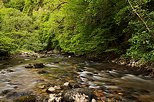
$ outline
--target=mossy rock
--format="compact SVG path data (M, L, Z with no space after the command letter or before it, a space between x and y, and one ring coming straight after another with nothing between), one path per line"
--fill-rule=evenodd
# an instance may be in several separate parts
M16 98L14 102L36 102L36 96L34 95L25 95L27 96L23 96L19 97L17 99Z

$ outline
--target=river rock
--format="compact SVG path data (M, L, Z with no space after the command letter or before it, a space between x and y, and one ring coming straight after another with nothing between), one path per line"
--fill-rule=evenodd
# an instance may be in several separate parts
M42 63L37 63L33 65L35 69L36 68L43 68L44 66L44 64Z
M45 85L41 84L36 86L38 87L37 88L41 89L45 89L47 87Z
M62 99L61 101L62 97L60 95L56 94L49 94L49 98L48 102L62 102Z
M13 72L15 71L11 69L7 69L7 72Z
M6 97L7 98L17 98L17 97L30 95L33 93L29 91L30 92L20 92L12 91L8 93Z
M47 71L43 70L40 71L36 73L41 74L49 73Z
M33 66L34 65L30 64L26 66L24 67L26 68L33 68Z
M54 86L54 89L57 90L61 90L61 88L59 84L58 86Z
M13 90L9 89L7 90L3 90L1 93L1 95L5 95L12 91Z
M69 87L70 83L68 82L66 82L62 85L65 87Z
M52 93L56 91L57 90L53 87L51 87L47 89L47 93Z
M76 89L65 90L67 91L63 92L62 99L64 102L96 102L95 97L96 96L92 94L89 90L82 88L74 88Z
M21 96L15 99L13 102L37 102L37 99L35 95L27 95L25 96Z

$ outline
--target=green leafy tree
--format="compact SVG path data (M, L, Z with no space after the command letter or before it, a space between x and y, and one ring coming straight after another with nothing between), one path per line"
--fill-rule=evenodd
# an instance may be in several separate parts
M9 55L9 54L14 52L14 49L15 51L18 47L17 43L16 45L14 41L16 40L10 38L6 36L1 32L0 33L0 37L1 35L0 40L0 56L4 56Z
M134 59L141 60L149 60L154 61L154 28L153 30L154 26L153 22L154 18L154 11L153 13L152 8L147 8L149 5L149 3L154 3L154 1L150 0L141 0L140 2L134 1L132 1L128 0L130 7L133 11L132 13L137 16L129 22L128 27L129 31L131 31L132 35L132 36L129 40L130 44L131 42L131 46L127 51L127 55L133 57Z
M33 21L31 17L27 15L16 9L12 8L2 8L4 9L0 9L0 23L1 21L0 28L3 35L4 36L8 39L12 39L10 43L10 44L12 43L19 46L16 48L19 50L27 50L38 51L43 49L44 47L44 46L37 37L39 36L33 25ZM5 42L8 40L1 40ZM6 47L4 46L3 46L4 48ZM10 52L9 49L8 52Z

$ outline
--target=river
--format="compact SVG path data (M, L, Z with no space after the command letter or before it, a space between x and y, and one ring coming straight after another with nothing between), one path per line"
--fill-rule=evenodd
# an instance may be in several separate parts
M99 62L91 60L88 60L84 58L67 56L62 55L58 54L53 54L43 58L25 57L10 59L0 61L0 100L7 102L12 102L17 97L27 94L32 94L37 95L41 97L48 97L48 93L46 93L46 89L50 86L55 85L61 85L67 82L73 83L75 85L79 85L80 87L87 88L92 91L97 96L98 102L154 102L154 79L142 73L140 74L133 71L128 69L128 67L116 65L112 63L104 62ZM38 63L42 63L46 66L44 68L34 69L26 69L25 66L31 63L31 64Z

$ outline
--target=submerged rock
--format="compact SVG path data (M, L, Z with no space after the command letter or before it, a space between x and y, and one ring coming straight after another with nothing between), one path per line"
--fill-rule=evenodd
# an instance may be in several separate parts
M37 63L33 65L35 69L36 68L44 68L44 64L42 63Z
M37 100L36 96L34 95L25 95L27 96L22 96L15 99L14 102L36 102Z
M36 73L40 74L44 74L49 73L47 71L43 70L40 71Z
M15 98L23 96L31 95L33 93L31 92L19 92L11 91L13 92L9 92L6 97L7 98Z
M30 64L26 66L24 67L26 68L33 68L33 66L34 65Z
M14 72L14 70L10 69L5 70L8 72Z
M1 95L5 95L12 91L13 90L9 89L7 90L3 90L1 94Z
M44 68L45 67L43 63L37 63L33 64L29 64L26 66L24 67L27 68Z

